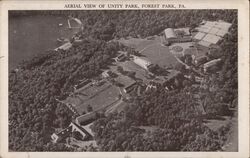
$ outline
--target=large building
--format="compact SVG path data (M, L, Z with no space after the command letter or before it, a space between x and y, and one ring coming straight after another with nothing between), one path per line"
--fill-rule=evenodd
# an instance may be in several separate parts
M186 42L191 42L192 40L192 38L190 36L189 28L182 28L178 29L168 28L164 30L164 35L166 40L166 44L169 45L172 43L174 43L179 42L177 43Z
M204 64L203 69L204 67L204 72L207 72L210 68L215 66L221 62L221 59L219 58L217 59L215 59L208 62Z
M164 30L165 36L167 40L176 39L177 37L175 33L173 28L168 28Z
M74 86L75 89L77 89L81 88L91 82L91 80L87 79L83 79L80 83Z
M126 58L126 54L127 52L122 51L118 51L118 55L119 54L115 59L116 62L122 61Z
M96 119L97 117L97 113L95 112L89 112L91 113L87 113L83 115L77 117L75 121L77 122L75 123L79 125L83 125L87 124L92 121Z
M232 24L228 23L224 21L218 20L220 21L203 21L200 26L196 28L198 31L198 32L194 37L194 39L199 41L198 44L199 44L206 47L210 47L211 44L217 44L228 32Z
M79 132L82 138L82 140L86 139L87 137L91 137L92 135L87 132L84 128L80 126L75 123L71 122L69 126L61 131L57 133L53 133L51 136L52 142L56 143L64 141L66 138L72 136L73 132Z

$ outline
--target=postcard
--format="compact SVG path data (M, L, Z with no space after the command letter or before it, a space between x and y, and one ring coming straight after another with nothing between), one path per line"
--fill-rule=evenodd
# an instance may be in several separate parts
M0 156L4 158L25 157L106 157L139 158L152 157L159 158L168 157L245 158L249 157L249 1L200 1L196 0L178 1L88 1L82 1L1 1L0 52L0 100L1 108Z

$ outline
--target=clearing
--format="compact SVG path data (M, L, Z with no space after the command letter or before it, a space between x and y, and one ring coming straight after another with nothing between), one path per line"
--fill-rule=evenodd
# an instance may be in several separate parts
M174 67L178 62L174 56L170 51L168 47L163 45L161 42L161 37L159 36L153 36L151 40L135 38L121 39L118 41L128 47L134 48L151 62L154 64L158 64L160 66L164 68L170 67Z

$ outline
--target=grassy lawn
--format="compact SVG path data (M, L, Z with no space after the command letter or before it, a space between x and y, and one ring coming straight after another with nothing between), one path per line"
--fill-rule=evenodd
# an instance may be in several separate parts
M168 47L163 46L160 44L155 44L148 47L141 52L141 54L145 55L153 64L157 64L162 67L164 68L167 67L174 67L178 62L171 52L170 52Z
M170 51L168 47L161 44L161 37L159 36L155 36L153 40L130 38L126 40L124 39L120 39L119 42L129 47L135 48L138 51L151 62L154 64L157 64L162 67L172 67L179 63L178 62Z
M149 40L137 38L126 38L128 39L120 38L122 39L117 40L124 45L129 47L134 48L136 49L142 42L146 42L149 41Z

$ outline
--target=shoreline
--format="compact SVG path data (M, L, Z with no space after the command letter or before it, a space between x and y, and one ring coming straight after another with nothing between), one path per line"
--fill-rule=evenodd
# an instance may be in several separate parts
M72 43L71 42L67 42L58 47L53 50L58 51L58 49L61 49L66 50L72 47ZM79 24L79 29L82 29L82 23L80 19L72 17L69 17L67 21L68 21L69 24L71 19L75 21ZM69 28L70 30L70 27ZM79 30L78 31L79 33ZM74 35L73 36L74 38Z
M59 46L58 46L55 48L49 49L51 50L58 51L59 49L66 50L67 50L72 47L72 43L68 40L68 41ZM82 21L81 23L80 19L72 17L70 17L67 19L64 20L68 20L66 21L71 20L77 21L76 22L79 26L79 30L77 30L77 34L82 28ZM13 71L14 70L19 69L22 63L21 61L20 63L19 63L15 66L10 66L9 64L8 68L9 66L9 72ZM24 59L25 60L31 60L35 57L30 57L32 58ZM74 35L73 33L70 38L74 37ZM47 51L45 50L42 54L43 54ZM28 14L27 16L29 16ZM68 29L70 29L69 27Z

